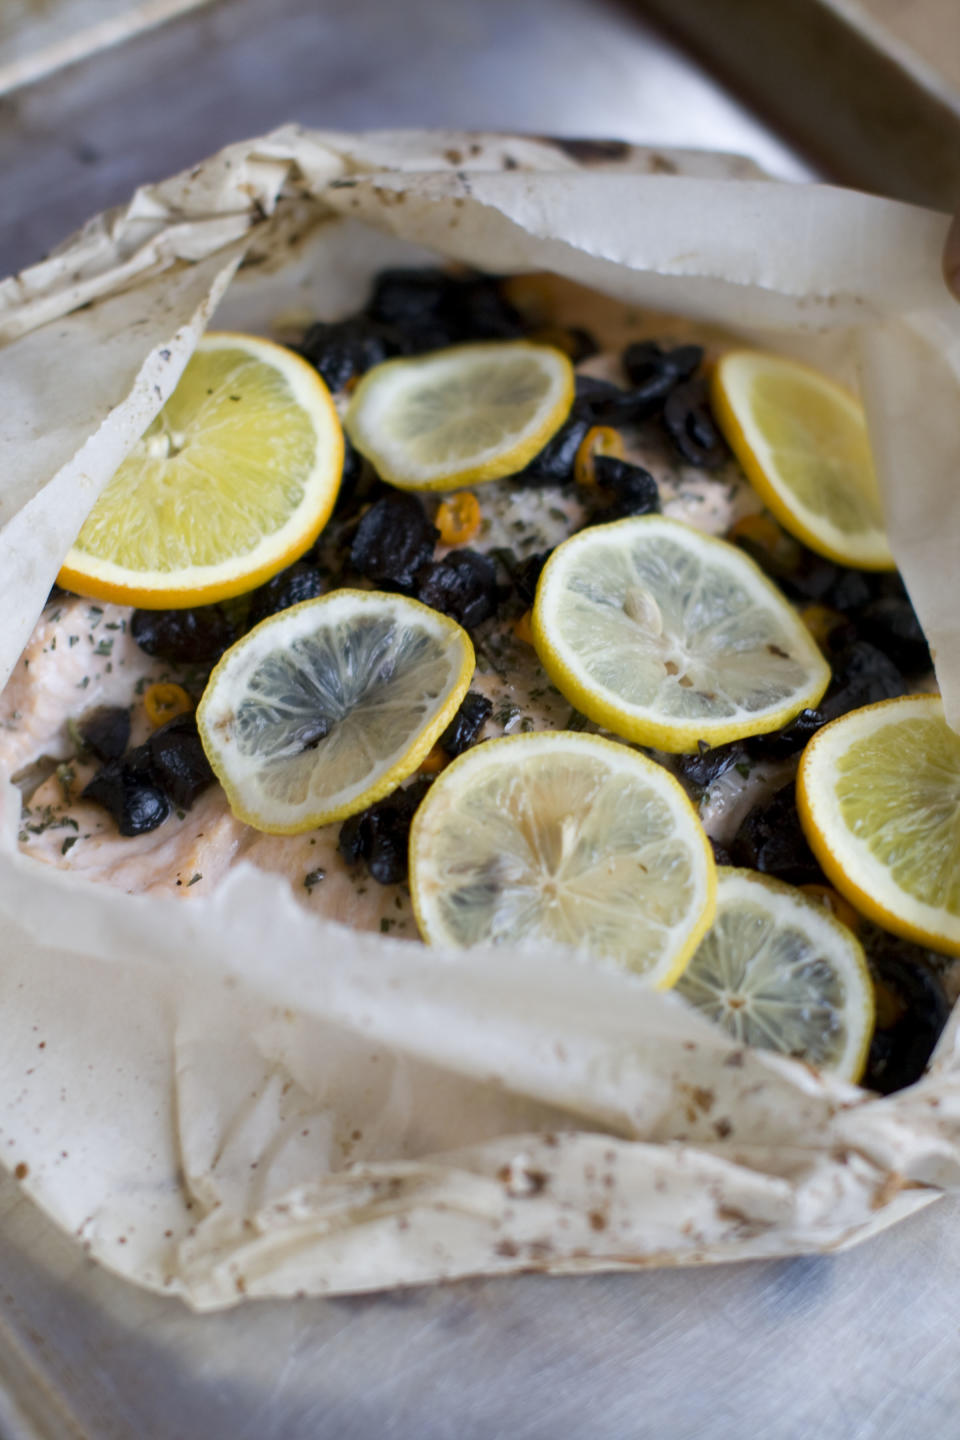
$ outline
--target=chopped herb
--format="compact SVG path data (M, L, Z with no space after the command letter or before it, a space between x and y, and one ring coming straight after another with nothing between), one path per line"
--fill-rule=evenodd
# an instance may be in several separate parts
M71 649L78 643L80 638L79 635L74 634L68 636L68 644Z
M304 877L303 884L308 893L311 893L315 886L325 879L325 870L319 867L307 873Z
M735 763L734 768L741 777L745 779L748 778L751 772L751 766L747 761Z
M195 872L192 876L188 883L188 888L193 885L199 881L203 878L201 872Z
M61 848L61 854L66 855L73 845L77 843L79 839L79 835L73 835L65 838L62 843Z
M588 723L588 717L574 709L572 709L564 727L565 729L575 731L583 731Z
M113 638L102 638L97 645L94 654L104 656L111 656L114 642Z
M555 506L551 506L548 511L549 517L559 524L568 524L568 517L565 511L559 507Z
M84 689L88 688L90 676L84 676L82 680L78 684L76 688Z
M380 934L387 934L396 923L392 918L385 917L380 920Z

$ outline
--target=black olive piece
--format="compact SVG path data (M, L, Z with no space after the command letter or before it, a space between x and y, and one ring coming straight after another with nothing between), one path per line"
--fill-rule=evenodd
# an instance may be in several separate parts
M573 413L588 418L590 423L596 425L623 426L639 424L660 412L669 389L659 380L648 382L645 386L625 389L604 381L592 381L588 386L583 383L588 377L578 377Z
M190 609L156 610L135 609L130 622L130 633L140 648L150 655L174 663L211 663L216 661L237 638L235 627L219 605L209 605Z
M377 277L366 310L371 319L396 329L409 352L433 349L472 339L517 339L526 332L521 317L501 292L498 280L488 276L459 278L436 268L386 270Z
M743 742L739 741L712 747L701 741L697 753L676 756L676 765L678 777L697 792L702 792L734 766L748 764L747 753Z
M684 345L665 352L655 341L634 342L627 346L622 355L622 363L632 385L643 388L655 380L662 384L664 396L677 384L690 378L701 364L703 357L703 348L696 345Z
M348 864L355 865L365 860L372 878L382 885L401 883L407 876L409 830L415 813L430 785L430 780L422 780L395 791L383 800L345 821L341 827L337 849Z
M706 385L702 380L690 380L677 385L666 398L663 409L663 422L666 432L680 454L688 463L704 468L716 468L727 459L729 452L710 411Z
M539 579L545 565L553 550L545 550L531 555L517 566L512 575L512 580L521 599L528 607L533 604Z
M111 814L122 836L130 837L149 832L156 828L167 818L170 808L168 799L159 787L124 761L110 760L90 779L80 798L99 804Z
M568 342L565 348L573 364L577 364L599 353L599 346L593 334L584 327L575 326L566 328L565 333Z
M98 759L104 762L120 758L126 750L129 743L131 725L130 710L124 707L101 706L82 717L76 726L76 731L85 749L89 751Z
M707 836L713 852L715 863L719 866L731 866L733 863L729 850L723 845L712 837Z
M833 657L833 679L818 708L826 720L831 720L863 706L906 694L909 688L901 673L889 658L872 644L858 640L846 646Z
M406 593L412 592L418 571L431 559L439 532L429 519L422 503L414 494L392 491L377 501L362 517L357 528L351 549L351 563L358 572L378 585L386 583Z
M454 281L455 288L451 291L452 309L456 315L460 339L518 339L526 333L527 328L520 314L504 295L496 277L481 276ZM587 331L581 329L569 331L584 352L578 359L597 352L596 347Z
M450 553L441 560L424 566L418 574L416 584L416 599L449 616L468 629L474 628L496 612L499 595L494 564L487 556L462 547Z
M917 676L933 668L930 650L919 621L908 599L888 596L874 599L857 612L855 620L857 630L864 639L885 653L904 675Z
M826 722L827 717L819 710L806 707L788 725L777 731L750 737L744 742L750 756L760 759L787 759L799 753L810 739Z
M452 758L457 757L474 744L483 726L493 709L492 701L478 692L470 691L465 697L453 719L438 739L438 745Z
M564 484L573 481L576 454L590 426L590 422L583 417L571 416L524 469L512 477L515 482L526 486L556 484Z
M795 802L794 783L790 782L751 810L741 824L730 846L733 864L758 870L795 884L823 882L822 873L808 845L800 824Z
M867 604L872 599L873 591L869 575L862 571L845 567L837 567L837 575L832 584L828 586L821 598L826 605L845 614L854 611Z
M612 491L615 498L614 503L603 515L609 520L656 513L661 509L659 488L656 480L645 468L615 457L596 455L593 460L595 478L600 488Z
M393 330L361 314L335 322L318 322L308 329L299 348L301 353L316 369L331 391L339 391L354 377L364 373L375 365L402 352L402 342Z
M216 778L203 749L199 734L195 715L191 713L178 716L157 729L139 749L146 752L144 760L157 784L177 807L188 811L199 796Z
M254 591L250 597L248 624L252 627L267 618L303 601L316 598L325 592L326 584L322 572L315 566L303 561L297 561Z
M913 1083L921 1077L949 1015L950 1007L939 979L924 961L921 948L884 936L881 948L867 946L870 968L875 982L877 1022L861 1084L882 1094L889 1094Z

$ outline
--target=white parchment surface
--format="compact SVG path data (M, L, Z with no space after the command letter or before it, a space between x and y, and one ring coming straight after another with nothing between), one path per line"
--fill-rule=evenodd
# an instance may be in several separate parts
M571 1271L713 1261L829 1249L861 1239L960 1184L960 1044L954 1016L923 1082L884 1100L777 1058L741 1049L670 997L556 951L451 953L353 932L305 913L282 880L239 865L214 894L182 901L122 894L18 853L19 792L0 775L0 1157L47 1213L111 1270L207 1309L245 1296L343 1292L525 1268ZM233 147L92 222L44 262L0 286L0 684L11 673L64 557L95 497L168 396L216 306L218 327L270 329L282 315L330 319L357 306L378 266L440 254L496 271L552 270L631 303L709 322L860 378L897 561L934 648L948 716L960 719L960 310L943 290L938 264L947 218L852 191L770 182L730 157L466 134L329 134L289 128Z

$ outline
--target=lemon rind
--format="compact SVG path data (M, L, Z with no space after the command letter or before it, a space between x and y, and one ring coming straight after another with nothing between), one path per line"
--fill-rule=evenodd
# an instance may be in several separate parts
M506 746L526 749L568 746L596 753L601 750L614 753L617 762L623 764L625 755L636 761L655 786L679 805L680 813L692 822L691 837L698 845L704 861L705 893L702 912L692 926L689 934L655 979L635 973L634 978L656 990L670 989L679 979L713 921L716 907L717 871L712 848L694 807L679 781L660 765L617 741L573 731L538 731L514 736L501 736L469 750L454 760L442 771L414 816L409 837L409 881L412 911L424 943L463 948L460 942L441 925L435 924L423 903L421 868L422 833L429 822L432 806L441 800L462 771L481 766L493 766Z
M844 823L829 782L830 772L821 775L821 770L850 746L839 747L837 737L858 728L863 736L874 729L863 717L881 718L883 724L903 723L911 710L920 718L943 713L939 695L900 696L852 711L823 727L809 742L801 758L796 787L798 813L806 838L819 864L837 890L866 917L887 931L945 954L960 955L960 919L917 900L897 886L887 870L876 862L865 843L853 836ZM885 904L877 895L897 898L896 910ZM946 916L950 926L941 923Z

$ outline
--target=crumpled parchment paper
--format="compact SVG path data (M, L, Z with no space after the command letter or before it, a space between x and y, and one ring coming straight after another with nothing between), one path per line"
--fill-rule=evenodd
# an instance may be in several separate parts
M239 865L215 894L180 901L118 893L18 853L19 792L0 776L0 1157L44 1210L112 1271L209 1309L252 1295L326 1294L527 1268L569 1272L783 1255L849 1245L960 1185L960 1041L954 1016L928 1075L912 1089L882 1100L789 1061L739 1048L672 998L556 950L446 952L350 931L304 912L281 879ZM167 397L216 306L218 327L261 329L350 311L378 267L444 255L498 271L553 270L632 304L702 319L861 380L895 553L933 646L949 716L960 721L960 310L945 296L938 268L946 217L851 191L771 183L730 157L470 134L327 134L290 128L230 148L186 174L139 191L127 207L95 219L42 264L0 285L0 682L11 673L63 558L101 487Z

